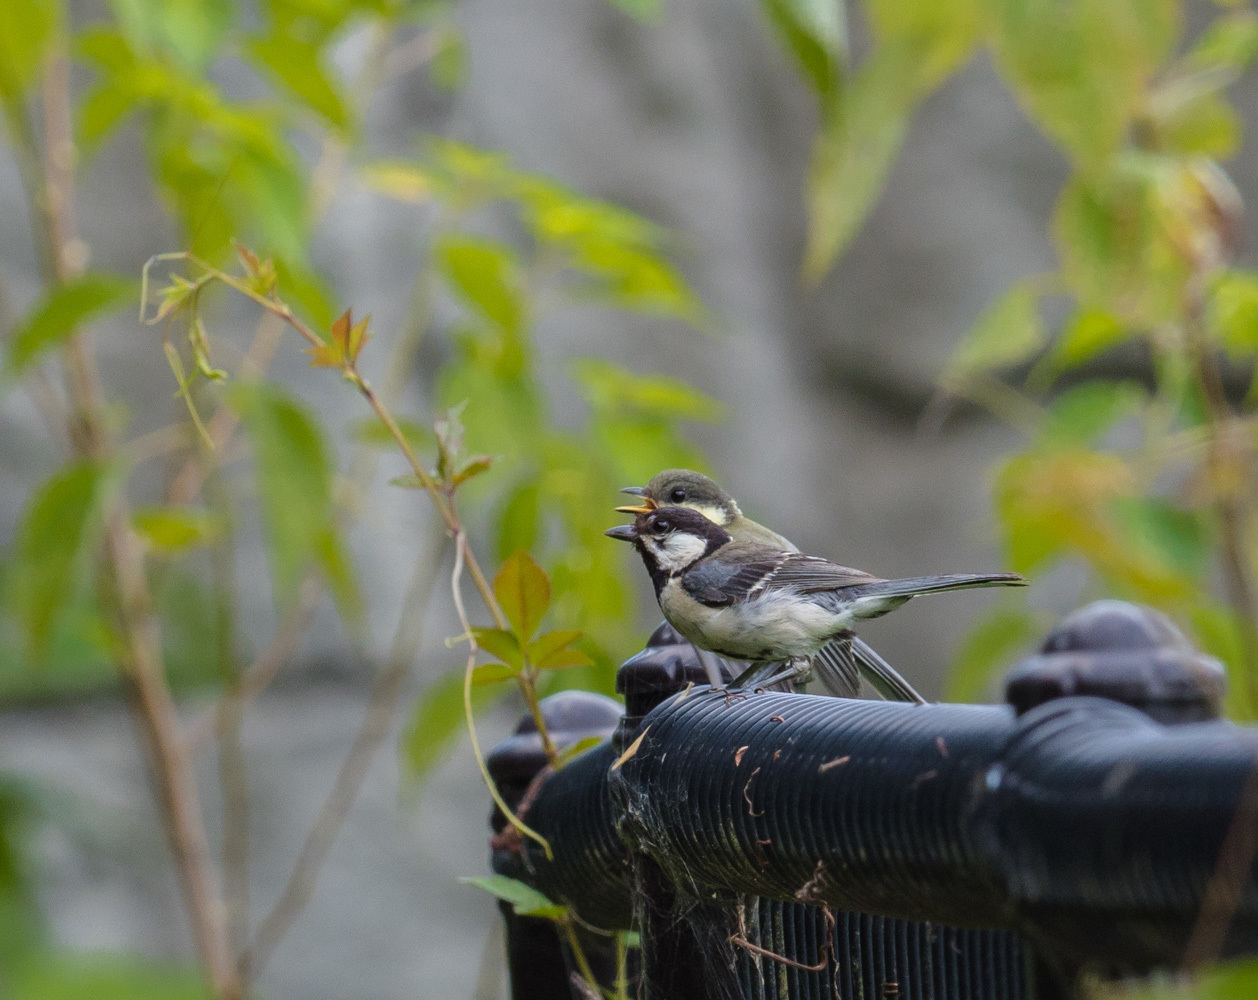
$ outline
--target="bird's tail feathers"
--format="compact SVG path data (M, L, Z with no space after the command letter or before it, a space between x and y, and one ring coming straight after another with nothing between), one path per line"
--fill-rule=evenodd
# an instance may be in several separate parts
M925 704L926 700L879 654L859 637L852 637L852 654L865 680L887 700Z
M831 695L838 697L854 698L859 697L862 677L886 700L924 704L925 700L885 659L859 637L834 639L812 658L813 670Z
M1012 573L996 573L992 574L949 574L880 581L851 588L845 592L854 596L877 598L911 597L923 594L964 589L1004 586L1026 586L1026 580L1019 575Z

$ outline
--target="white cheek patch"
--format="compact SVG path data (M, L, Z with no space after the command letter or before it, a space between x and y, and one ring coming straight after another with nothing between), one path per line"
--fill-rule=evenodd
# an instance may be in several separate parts
M670 574L685 568L701 557L706 550L707 545L705 540L697 536L681 532L674 532L662 538L647 536L643 543L653 552L660 567Z

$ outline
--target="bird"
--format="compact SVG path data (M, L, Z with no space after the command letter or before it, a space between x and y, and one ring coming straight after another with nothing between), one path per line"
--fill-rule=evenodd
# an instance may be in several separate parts
M815 655L830 643L850 644L856 623L885 615L919 594L983 587L1026 585L1022 577L1013 573L951 574L888 580L814 556L758 542L736 541L726 529L693 508L644 504L632 524L618 525L604 532L610 537L633 543L641 555L666 620L695 647L752 665L732 685L737 688L750 679L765 687L806 674ZM764 667L785 665L778 673L764 677Z
M744 515L737 502L712 479L700 473L685 469L667 469L658 473L643 487L626 487L620 492L642 498L643 503L652 506L627 506L615 508L620 512L636 514L649 511L654 506L681 506L696 510L726 530L735 541L759 543L788 552L799 552L798 547L787 538ZM925 699L881 655L858 636L849 640L840 640L827 645L814 657L813 668L828 692L839 697L858 697L862 677L885 699L925 704Z

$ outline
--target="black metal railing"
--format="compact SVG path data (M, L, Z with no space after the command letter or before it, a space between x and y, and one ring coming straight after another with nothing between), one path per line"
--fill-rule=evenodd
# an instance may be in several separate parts
M505 833L497 815L493 868L533 885L577 914L596 974L610 984L615 955L596 929L638 929L642 943L635 987L646 998L933 998L937 1000L1040 1000L1069 994L1081 971L1125 976L1258 951L1258 884L1251 865L1258 836L1258 732L1216 720L1224 683L1218 664L1196 653L1161 615L1108 601L1071 616L1009 679L1007 706L913 705L771 693L731 696L695 686L704 676L690 648L665 627L619 673L626 714L611 699L571 692L546 700L548 723L560 743L595 734L609 739L556 773L547 770L531 720L491 755L491 769L505 796L551 842L553 861L534 842ZM558 936L545 922L511 915L511 967L515 1000L577 997Z

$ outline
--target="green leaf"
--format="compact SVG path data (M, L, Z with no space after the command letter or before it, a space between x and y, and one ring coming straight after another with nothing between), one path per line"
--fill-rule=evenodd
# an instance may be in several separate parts
M450 479L451 485L456 487L489 470L495 461L494 456L476 455L462 462L454 472Z
M468 69L467 47L462 32L452 26L437 30L433 46L434 50L428 65L430 77L437 86L450 91L459 89L466 80Z
M1231 12L1216 19L1199 38L1184 58L1185 64L1197 70L1222 69L1237 71L1245 69L1258 55L1258 15L1249 10Z
M317 537L314 554L316 561L343 620L357 638L362 639L361 630L364 624L365 610L351 554L342 534L330 522Z
M1164 211L1158 205L1158 191L1162 185L1173 186L1171 179L1178 171L1178 164L1170 159L1139 154L1121 158L1104 174L1076 175L1062 192L1054 215L1053 232L1068 289L1083 306L1104 310L1126 326L1149 327L1179 315L1178 291L1186 278L1186 267L1169 238Z
M494 593L518 640L526 644L533 635L549 607L551 596L551 584L546 574L529 553L520 549L504 562L493 582Z
M164 661L169 682L176 692L204 689L208 686L221 686L226 679L218 642L214 641L223 625L219 617L221 596L200 579L191 566L176 564L168 567L154 580L160 587L155 596L162 625L161 636Z
M626 244L618 241L587 238L579 243L568 263L575 269L595 278L593 295L608 306L653 315L671 316L700 327L706 323L706 311L675 267L655 250Z
M1229 681L1225 701L1225 713L1228 718L1240 721L1253 721L1258 708L1250 702L1250 678L1248 674L1247 627L1229 607L1221 604L1208 604L1194 607L1189 612L1195 637L1203 650L1224 664Z
M1080 308L1067 324L1054 348L1053 360L1060 368L1069 369L1079 365L1126 339L1131 333L1118 320L1103 310L1092 308Z
M1200 512L1183 508L1161 497L1119 497L1111 501L1111 507L1130 551L1138 557L1142 556L1178 575L1196 578L1206 569L1211 553L1212 535Z
M846 41L841 0L761 0L761 6L783 45L795 60L801 73L819 96L825 99L833 95L840 84Z
M271 383L239 383L230 387L225 398L243 421L253 443L257 479L277 601L287 605L294 597L303 572L316 559L335 585L334 594L340 592L342 613L353 621L357 600L348 601L354 586L336 567L338 544L329 537L335 533L332 499L332 465L328 447L318 422L304 406Z
M514 679L520 675L520 668L511 666L505 663L494 662L474 668L471 682L473 686L488 686L506 680Z
M423 204L433 199L433 180L429 173L416 165L401 161L378 161L361 167L359 174L360 180L368 189L399 201L414 204Z
M983 312L956 348L943 376L945 382L958 383L972 375L1026 361L1042 348L1047 337L1039 309L1039 291L1034 281L1022 281L1014 285Z
M594 662L591 657L582 651L569 649L563 649L551 653L534 664L538 671L554 671L589 666Z
M558 756L557 769L563 767L588 750L600 745L604 742L604 738L597 736L587 736L562 749Z
M1093 380L1071 388L1054 401L1039 432L1040 443L1056 447L1076 447L1093 445L1096 439L1119 420L1131 414L1147 396L1143 387L1136 382Z
M440 240L435 250L437 265L452 289L468 304L503 331L514 333L518 331L522 323L523 305L516 262L510 250L500 243L466 236L447 236Z
M990 5L997 65L1033 119L1086 169L1095 169L1119 148L1142 101L1146 84L1170 51L1178 34L1178 0L995 0Z
M519 915L557 919L567 914L567 908L554 903L539 891L520 881L501 875L459 878L462 883L473 885L498 898L510 903Z
M619 416L626 412L679 419L715 421L721 418L724 408L720 402L696 390L683 381L667 376L634 373L599 359L586 358L575 361L571 369L573 378L579 383L585 397L595 409Z
M1180 975L1144 984L1102 988L1095 993L1096 1000L1245 1000L1258 995L1258 960L1250 958L1219 963L1196 972L1192 975Z
M62 4L53 0L3 0L0 4L0 97L15 102L21 99L26 89L39 74L50 46L62 21Z
M1228 271L1215 280L1210 289L1207 307L1207 325L1211 335L1234 361L1244 363L1253 359L1258 352L1258 272L1246 271Z
M65 467L44 484L32 497L16 533L14 556L6 582L11 591L12 601L34 657L43 660L56 619L77 588L76 573L96 521L105 475L101 466L91 463L76 463Z
M324 69L319 45L311 42L303 42L290 35L275 34L268 37L255 39L247 45L247 50L256 62L303 104L337 130L346 131L351 127L351 116L348 105L334 82Z
M52 952L39 955L18 964L7 996L12 1000L61 1000L90 997L94 1000L212 1000L212 992L196 970L150 959L104 953L92 955Z
M523 655L520 644L513 633L504 629L473 627L472 632L479 647L486 652L518 670L523 666Z
M809 232L804 262L805 276L818 280L859 231L882 192L891 167L904 141L911 117L921 100L964 60L976 44L982 24L974 0L964 0L944 6L927 0L887 0L874 5L871 14L881 37L848 86L828 105L823 105L823 117L813 152L808 182Z
M539 534L540 492L536 482L527 482L511 493L499 517L495 550L498 561L504 560L510 553L521 549L530 550L536 546Z
M426 777L432 769L443 761L464 729L464 712L463 697L464 673L461 669L446 675L424 690L418 698L402 738L401 756L409 778L418 781ZM473 710L482 711L496 700L497 695L482 687L474 687L472 692Z
M40 359L43 353L61 344L81 326L104 314L136 301L137 289L136 282L102 274L89 274L70 283L53 289L35 305L14 331L6 365L6 374L11 378L19 377Z
M658 16L661 9L662 0L609 0L610 3L636 19L645 23L655 20Z
M153 548L172 553L177 553L209 544L219 537L224 526L222 517L214 512L202 509L167 507L148 507L137 509L132 516L133 526L138 534Z
M984 614L973 624L954 658L945 683L945 700L966 703L985 700L993 677L1012 666L1014 657L1038 638L1041 626L1035 616L1025 609L996 608Z
M829 113L823 121L814 146L808 181L809 231L803 271L810 280L818 280L854 238L883 190L890 167L902 146L915 102L899 78L904 69L887 56L875 56L860 72L842 98L842 105Z
M1194 94L1156 117L1156 130L1159 147L1169 152L1223 159L1228 159L1240 148L1243 125L1239 116L1223 95L1213 90Z
M879 42L905 45L920 55L915 72L922 88L933 88L961 66L974 50L987 25L985 0L951 0L946 5L933 0L867 0L866 7L872 31Z
M528 655L535 664L556 652L562 650L583 636L580 629L561 629L544 633L532 641L528 647Z
M172 56L176 65L191 74L202 74L214 59L231 27L233 16L232 3L227 0L111 0L117 21L131 45L140 52L155 54L159 51Z

